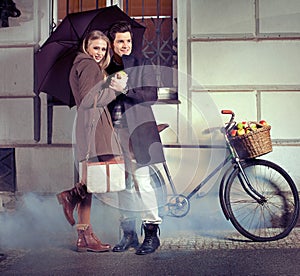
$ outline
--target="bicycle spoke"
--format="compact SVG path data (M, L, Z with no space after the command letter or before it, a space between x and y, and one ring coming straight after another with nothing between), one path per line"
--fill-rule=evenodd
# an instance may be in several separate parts
M239 173L238 170L232 175L227 184L225 190L226 203L228 204L231 216L230 219L237 230L247 237L254 240L261 241L274 240L285 237L295 225L299 212L299 200L297 190L291 178L278 166L268 161L262 160L254 160L244 165L244 170L252 187L256 192L265 198L261 200L250 193L246 193L240 182L242 178L238 177Z

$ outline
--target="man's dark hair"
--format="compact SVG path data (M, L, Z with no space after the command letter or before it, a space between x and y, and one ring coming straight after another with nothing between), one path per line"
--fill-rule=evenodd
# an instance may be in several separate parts
M113 24L108 33L108 37L111 42L115 41L116 33L121 33L130 32L131 36L131 38L133 38L133 34L131 26L127 21L120 21L120 22Z

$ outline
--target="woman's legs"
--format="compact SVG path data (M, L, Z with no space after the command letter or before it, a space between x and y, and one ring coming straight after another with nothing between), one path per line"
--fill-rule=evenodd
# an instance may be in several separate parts
M79 201L78 208L78 224L90 224L91 207L92 201L92 194L88 193L86 197L80 202Z
M74 218L73 216L73 212L75 208L87 195L87 186L80 183L76 183L75 185L72 189L66 190L56 195L59 202L62 206L63 208L64 214L67 220L72 226L76 223Z
M78 234L77 245L77 251L86 251L101 252L110 250L111 246L107 244L102 243L100 239L96 236L92 229L90 222L91 212L92 198L92 194L88 193L86 197L78 204L78 219L77 230Z
M78 235L77 244L77 251L81 252L84 251L89 251L98 252L109 251L111 247L109 244L103 244L99 238L95 235L92 229L90 222L91 212L92 198L92 194L87 192L86 185L79 183L77 183L74 188L64 191L57 195L60 204L62 204L65 216L68 221L71 225L75 225L75 220L73 216L73 211L77 205L78 219L78 223L76 227Z

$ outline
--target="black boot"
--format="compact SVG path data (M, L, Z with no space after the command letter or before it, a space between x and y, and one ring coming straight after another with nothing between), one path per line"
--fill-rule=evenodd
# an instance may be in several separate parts
M143 242L141 246L137 249L136 254L139 255L145 255L151 253L153 253L160 245L160 241L158 237L157 236L157 231L159 228L157 224L144 224L143 227L145 233L145 237Z
M116 244L112 250L114 252L123 252L127 250L131 247L136 249L139 245L139 243L135 227L135 220L131 221L122 221L121 223L121 227L123 231L123 236L119 243L117 245Z
M75 224L75 220L73 216L73 212L76 206L80 201L86 197L87 193L87 189L86 185L79 183L77 183L74 188L62 192L56 195L59 202L63 207L63 209L65 216L68 221L72 226Z

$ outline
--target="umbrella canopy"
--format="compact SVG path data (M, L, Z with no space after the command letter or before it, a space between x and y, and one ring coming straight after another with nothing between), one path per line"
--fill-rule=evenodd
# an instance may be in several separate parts
M78 51L83 38L92 30L100 30L106 34L112 25L120 21L126 21L131 24L133 33L133 45L134 53L140 55L142 48L142 41L145 27L138 23L116 6L111 6L104 8L83 12L69 14L65 18L35 54L35 93L44 92L54 97L63 103L71 107L75 105L75 103L69 83L69 74L75 57Z

